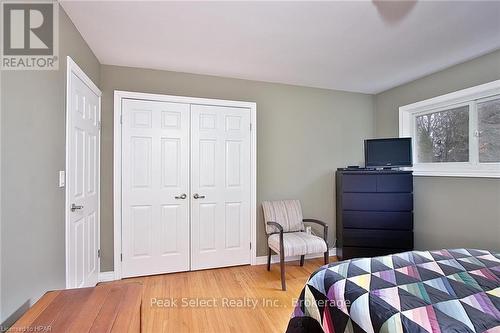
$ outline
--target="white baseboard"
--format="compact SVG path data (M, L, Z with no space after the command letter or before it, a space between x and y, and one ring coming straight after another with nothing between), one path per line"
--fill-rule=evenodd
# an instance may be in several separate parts
M100 272L98 275L98 282L107 282L116 280L114 271L108 271L106 272ZM262 265L267 264L267 256L257 256L255 265ZM323 253L307 255L306 254L305 259L319 258L323 257ZM300 260L300 256L293 256L291 257L286 257L285 260L287 262ZM279 255L272 255L271 259L271 263L279 263ZM329 256L336 256L336 248L329 248Z
M114 271L108 271L106 272L99 272L98 277L98 282L105 282L114 281L115 279L115 275Z
M262 265L267 264L267 256L258 256L256 259L256 265ZM318 253L320 254L316 254L306 255L305 258L306 259L318 258L323 257L323 253ZM300 260L300 256L293 256L291 257L287 257L285 258L285 262L294 261ZM280 259L278 254L271 256L271 263L279 263ZM335 256L336 254L336 248L330 248L329 251L329 256Z

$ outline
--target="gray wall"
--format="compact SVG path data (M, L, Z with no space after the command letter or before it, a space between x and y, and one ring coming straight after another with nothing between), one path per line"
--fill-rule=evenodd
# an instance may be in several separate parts
M419 249L429 249L461 247L470 247L500 250L500 179L494 179L437 177L415 177L415 246ZM381 137L398 136L398 107L408 104L480 84L500 79L500 50L475 59L452 67L379 94L375 96L375 105L376 113L374 126L376 136Z
M333 172L337 167L360 163L363 159L362 143L364 138L373 136L373 98L369 95L225 78L152 70L129 68L103 65L101 69L102 107L102 119L101 208L101 247L103 255L101 271L112 270L113 266L112 158L113 152L113 90L121 90L257 102L257 201L259 205L257 225L257 255L265 255L266 247L260 202L267 199L297 198L302 201L304 215L325 220L330 224L330 243L333 244L335 231L334 222L334 207Z
M58 170L65 170L65 104L66 56L70 55L92 79L95 83L99 83L99 63L66 14L60 9L60 65L58 71L6 71L2 73L1 92L2 96L1 107L1 154L2 158L1 217L1 299L2 307L1 320L8 324L29 305L31 300L40 296L48 290L65 288L65 256L64 189L58 188Z

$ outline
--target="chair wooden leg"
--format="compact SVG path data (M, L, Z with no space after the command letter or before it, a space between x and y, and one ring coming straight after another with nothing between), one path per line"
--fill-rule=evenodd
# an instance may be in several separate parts
M268 251L268 255L267 266L267 270L270 271L271 263L271 249L269 246Z
M282 290L285 291L286 291L285 273L285 264L284 255L283 251L281 251L280 256L280 264L281 276Z
M301 255L300 260L300 266L303 266L304 264L305 255Z
M325 265L329 263L329 252L327 251L325 252L324 253L324 263Z

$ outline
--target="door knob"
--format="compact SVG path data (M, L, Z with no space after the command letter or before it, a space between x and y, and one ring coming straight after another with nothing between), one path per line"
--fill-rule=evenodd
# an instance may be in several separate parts
M73 202L70 209L73 212L77 210L80 210L84 208L84 206L82 205L75 205Z
M183 194L179 196L175 196L175 199L186 199L187 197L187 196L184 192Z
M202 199L206 197L204 195L200 195L197 193L196 192L193 196L194 199Z

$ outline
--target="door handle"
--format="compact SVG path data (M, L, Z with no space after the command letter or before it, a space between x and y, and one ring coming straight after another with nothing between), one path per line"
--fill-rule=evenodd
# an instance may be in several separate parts
M80 210L84 208L84 206L82 205L75 205L73 202L70 209L73 212L77 210Z
M193 196L194 199L202 199L206 197L204 195L200 195L197 193L196 192Z
M187 196L184 192L183 194L179 196L176 196L173 198L178 199L186 199L187 197Z

